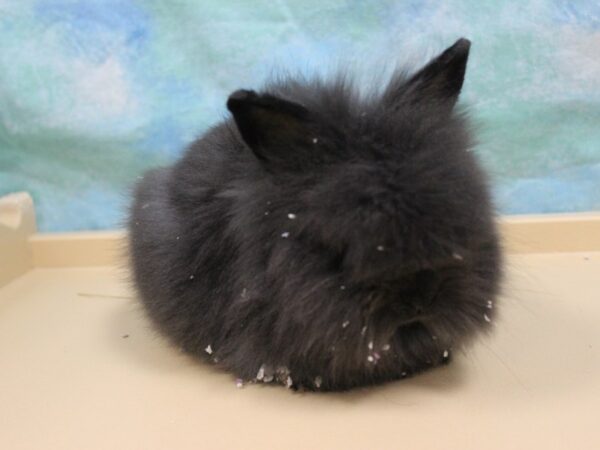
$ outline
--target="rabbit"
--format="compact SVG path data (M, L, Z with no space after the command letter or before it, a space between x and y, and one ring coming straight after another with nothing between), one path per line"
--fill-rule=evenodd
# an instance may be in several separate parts
M455 105L462 87L471 41L462 38L411 75L399 70L382 89L361 95L346 75L330 79L287 76L269 83L262 91L238 90L230 95L226 104L231 116L191 144L181 159L171 166L148 171L136 185L128 223L130 263L135 285L144 310L159 331L181 350L233 374L241 385L246 382L279 384L295 390L340 391L402 379L450 362L452 352L464 348L477 336L492 329L502 277L502 254L488 179L473 152L473 139L466 110Z

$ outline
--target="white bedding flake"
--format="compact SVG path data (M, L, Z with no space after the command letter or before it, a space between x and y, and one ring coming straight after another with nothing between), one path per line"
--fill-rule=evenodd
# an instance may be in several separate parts
M240 296L241 296L242 299L247 299L248 296L248 292L246 288L243 288L243 289Z
M491 321L490 317L486 314L483 315L483 316L486 322L490 323Z
M350 322L347 320L342 323L342 328L346 328L349 324Z
M287 232L283 232L281 235L282 238L288 238L290 234L290 233L286 231Z
M179 240L180 238L180 236L176 236L176 240Z
M402 372L401 375L403 377L404 377L408 374L406 372Z
M493 307L493 303L492 300L488 300L487 304L487 308L490 309L494 308Z
M344 285L340 285L340 290L345 290L346 288L346 286Z
M313 144L317 144L318 142L318 138L313 138L312 141Z
M361 335L365 336L363 335L365 335L367 330L367 326L364 326L361 330Z
M443 358L448 358L449 356L449 352L448 350L444 350L443 354Z
M266 216L267 216L271 213L269 211L265 211L264 214Z
M279 366L278 368L277 366L276 372L279 380L281 381L285 380L286 377L289 376L290 372L288 368L285 366Z
M192 280L194 279L194 275L193 274L189 276L189 279Z
M259 380L263 380L264 376L265 369L265 365L263 363L259 369L258 373L257 371L256 379Z
M368 347L371 351L373 348L373 341L370 341L368 344Z
M314 384L317 389L319 389L321 386L322 382L322 378L321 376L317 376L314 381Z
M372 355L368 355L367 360L369 362L374 362L374 357Z
M379 245L376 247L378 251L383 252L385 249L386 248L382 245Z
M297 218L296 214L292 213L288 213L287 216L290 220L293 220Z
M454 252L453 254L452 252L452 256L455 260L462 261L464 259L462 255L458 253Z
M205 352L209 354L209 355L213 353L213 351L211 346L210 344L205 348Z
M389 351L390 349L390 344L385 344L384 346L383 344L382 351Z
M236 387L239 388L243 388L244 384L243 380L241 378L237 378L236 381Z
M293 383L293 381L291 377L289 375L286 380L286 382L285 384L288 389L292 387Z

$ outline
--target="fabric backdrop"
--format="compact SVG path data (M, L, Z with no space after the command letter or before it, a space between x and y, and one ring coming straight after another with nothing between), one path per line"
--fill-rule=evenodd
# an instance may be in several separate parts
M493 177L496 200L503 213L536 213L600 209L600 3L596 0L463 0L428 1L256 0L0 0L0 194L21 190L31 191L36 204L40 229L47 231L114 228L122 223L129 186L144 169L174 160L194 137L227 114L224 105L228 93L240 87L256 88L279 68L310 73L315 70L324 73L341 66L357 72L364 83L402 61L417 65L464 35L474 42L462 99L471 108L480 133L477 150Z

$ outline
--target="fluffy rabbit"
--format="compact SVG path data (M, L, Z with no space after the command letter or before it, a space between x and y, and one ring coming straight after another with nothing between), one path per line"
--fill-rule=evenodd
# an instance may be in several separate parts
M487 180L473 153L467 117L455 106L463 81L471 42L462 38L414 74L397 73L381 92L359 95L345 76L329 81L288 78L268 85L261 91L238 90L226 102L233 118L215 126L190 146L182 158L171 167L149 171L137 185L129 223L129 245L135 285L147 313L158 329L180 348L248 381L277 382L295 389L342 390L406 377L449 361L451 351L462 347L480 332L488 330L494 317L501 276L501 254Z

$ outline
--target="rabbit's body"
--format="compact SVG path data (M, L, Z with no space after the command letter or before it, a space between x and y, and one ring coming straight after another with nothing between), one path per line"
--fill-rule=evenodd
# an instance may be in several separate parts
M130 246L134 278L146 310L160 330L185 351L215 363L245 380L273 381L309 389L339 390L403 377L448 361L450 349L459 348L492 320L500 275L500 254L486 182L472 153L464 117L452 111L464 74L469 42L461 40L412 78L397 75L383 95L360 99L348 83L290 80L267 87L262 94L241 90L231 96L227 105L235 118L214 128L194 144L174 167L151 171L138 183L130 221Z

